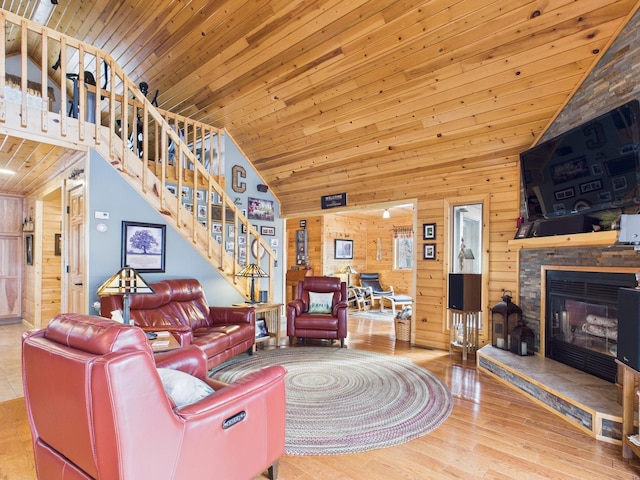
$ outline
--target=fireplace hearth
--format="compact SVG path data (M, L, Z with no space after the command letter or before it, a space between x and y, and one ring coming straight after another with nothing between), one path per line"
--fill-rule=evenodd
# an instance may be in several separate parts
M634 288L637 284L635 275L629 273L572 271L564 270L547 270L546 277L545 354L550 358L613 383L616 381L617 367L615 361L617 352L618 324L617 300L619 287Z

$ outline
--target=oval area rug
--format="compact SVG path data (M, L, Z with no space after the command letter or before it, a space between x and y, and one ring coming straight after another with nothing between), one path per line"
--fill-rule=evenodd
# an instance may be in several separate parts
M289 370L285 378L287 403L285 452L290 455L330 455L354 453L397 445L421 436L438 427L450 415L453 404L450 391L435 375L405 359L370 352L328 347L301 347L259 351L251 357L244 353L208 372L211 377L228 383L264 366L278 364L283 365Z

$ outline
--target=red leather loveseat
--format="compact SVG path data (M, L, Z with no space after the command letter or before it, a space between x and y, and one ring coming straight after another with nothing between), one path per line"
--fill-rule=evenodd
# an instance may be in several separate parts
M201 348L207 355L207 368L210 369L237 355L246 351L251 355L255 341L255 310L251 307L213 307L208 305L202 286L197 279L170 279L150 284L155 294L135 294L130 296L130 316L136 325L147 331L168 331L175 336L183 347L192 343ZM123 309L123 298L119 295L101 297L101 316L111 318L111 311Z

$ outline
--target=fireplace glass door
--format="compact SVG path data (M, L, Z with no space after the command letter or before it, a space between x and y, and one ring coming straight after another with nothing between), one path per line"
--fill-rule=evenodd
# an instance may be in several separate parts
M563 271L547 271L546 348L547 356L573 367L609 381L615 382L617 370L615 362L617 351L618 327L618 312L617 299L618 289L635 283L635 276L625 274L611 273Z

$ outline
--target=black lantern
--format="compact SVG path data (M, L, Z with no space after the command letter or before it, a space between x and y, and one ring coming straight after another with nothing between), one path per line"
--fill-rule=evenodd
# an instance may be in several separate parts
M503 291L502 301L495 305L492 309L492 346L506 350L511 350L510 337L509 333L521 322L522 316L522 309L515 304L511 302L511 291Z
M510 351L513 353L524 356L525 355L534 355L534 341L535 335L532 329L526 326L526 325L522 319L519 323L510 333Z

